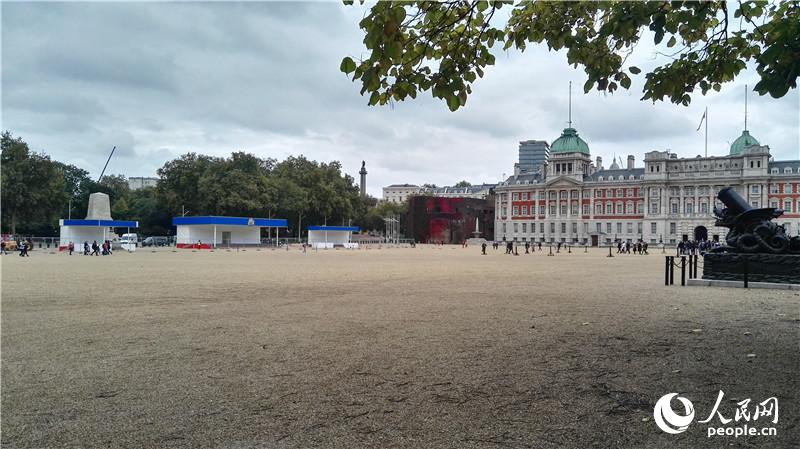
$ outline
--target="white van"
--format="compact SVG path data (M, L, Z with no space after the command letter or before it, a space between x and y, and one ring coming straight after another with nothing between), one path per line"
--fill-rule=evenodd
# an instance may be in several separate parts
M138 238L137 234L133 233L126 233L128 234L123 234L119 240L120 247L124 250L131 252L136 250L138 243Z

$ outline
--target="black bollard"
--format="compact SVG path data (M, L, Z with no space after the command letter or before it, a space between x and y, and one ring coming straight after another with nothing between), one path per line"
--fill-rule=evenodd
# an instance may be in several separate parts
M587 245L583 245L585 246L585 251L583 252L587 253L588 251L588 247Z
M694 270L694 276L692 276L696 279L698 276L697 277L698 265L698 257L699 256L695 255Z
M743 258L743 276L744 288L748 288L748 267L748 260L745 258Z
M552 245L550 245L549 248L549 252L548 256L554 256L553 252L552 251Z
M686 258L685 256L681 256L681 286L685 286L686 278Z
M609 247L609 253L607 257L614 257L612 253L612 249L610 244Z
M669 259L669 285L675 285L675 256L667 256Z
M568 253L572 254L571 253L571 246L568 246Z
M669 273L671 264L670 260L668 256L665 256L665 286L670 284L669 283Z
M689 274L688 272L689 279L692 279L693 277L693 257L691 254L688 259L689 269Z

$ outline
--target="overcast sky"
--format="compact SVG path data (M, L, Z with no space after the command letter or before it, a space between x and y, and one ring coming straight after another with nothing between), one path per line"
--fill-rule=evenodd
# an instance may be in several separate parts
M107 171L132 176L153 176L164 162L189 151L222 156L240 150L278 159L300 154L321 161L339 160L356 180L362 159L368 164L368 192L379 197L383 185L408 182L447 185L465 179L473 183L496 182L512 171L521 139L555 140L567 123L568 80L574 81L573 122L594 156L602 156L607 167L612 157L633 154L639 167L646 151L668 149L690 158L704 152L704 135L696 130L705 107L709 107L709 154L727 154L729 144L743 131L745 82L752 87L758 79L754 69L710 96L695 95L691 107L641 101L641 78L635 79L632 89L610 95L581 93L585 78L581 70L568 67L564 55L532 47L524 53L498 51L497 63L474 86L466 107L454 113L428 93L394 107L369 107L359 88L337 69L343 56L361 56L363 36L357 26L367 7L325 3L178 3L64 3L60 4L2 3L2 126L56 159L77 165L98 176L112 145L118 147ZM760 143L769 145L775 159L800 159L800 96L796 89L780 100L750 94L748 127ZM663 61L653 58L653 48L643 45L629 61L645 69Z

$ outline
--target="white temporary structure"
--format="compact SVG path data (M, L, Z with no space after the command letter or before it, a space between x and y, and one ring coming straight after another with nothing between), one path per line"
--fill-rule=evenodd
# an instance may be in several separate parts
M358 243L352 242L352 233L361 230L356 226L308 226L308 242L311 247L323 249L326 248L333 248L337 246L348 248L358 248Z
M181 248L194 248L207 249L219 246L242 246L259 245L261 241L261 228L287 228L287 221L283 219L278 219L214 216L193 216L189 217L173 217L172 223L176 228L176 247Z

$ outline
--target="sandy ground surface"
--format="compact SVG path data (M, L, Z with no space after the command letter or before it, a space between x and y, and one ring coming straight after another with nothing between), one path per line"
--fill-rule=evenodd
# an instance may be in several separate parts
M308 253L297 251L196 252L164 250L96 257L35 252L29 259L2 256L2 448L330 448L630 448L795 447L800 438L798 397L800 302L799 292L663 286L663 255L605 257L606 251L504 256L501 250L480 257L479 249L448 246ZM726 394L719 411L732 419L736 399L751 398L754 404L774 395L779 398L778 436L706 438L707 425L695 422L708 416L720 389ZM659 397L675 391L693 401L697 416L686 432L672 436L657 429L652 410ZM772 425L763 417L755 426Z

